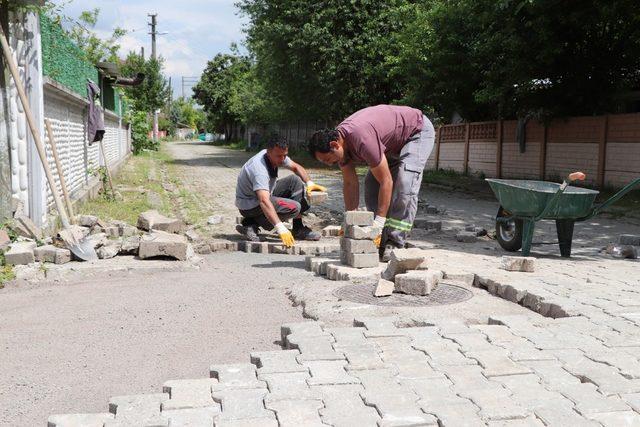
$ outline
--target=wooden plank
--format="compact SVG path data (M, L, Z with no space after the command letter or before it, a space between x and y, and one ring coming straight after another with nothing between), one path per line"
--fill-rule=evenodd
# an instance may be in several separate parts
M501 120L496 123L497 128L497 140L496 171L496 178L502 178L502 161L503 139L503 120Z
M608 135L609 115L605 115L603 118L603 128L599 142L598 162L597 177L597 181L599 188L603 188L605 183L606 161L607 145L608 139Z
M470 137L470 124L467 122L465 126L465 137L464 158L464 175L468 174L469 155Z

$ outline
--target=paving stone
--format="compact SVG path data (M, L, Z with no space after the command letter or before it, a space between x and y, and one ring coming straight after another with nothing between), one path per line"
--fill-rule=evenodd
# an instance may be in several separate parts
M492 351L472 351L465 353L465 357L476 359L483 368L483 373L486 377L490 377L506 375L515 375L519 374L530 373L531 371L528 367L515 363L508 357L508 353L506 351L494 350Z
M94 414L70 414L52 415L48 418L47 425L49 427L102 427L105 422L114 419L114 415L110 413L96 413Z
M413 228L423 229L426 230L441 231L442 227L442 222L440 221L425 219L415 219L413 224Z
M216 405L209 407L188 409L170 410L162 410L162 416L167 418L169 427L190 427L213 426L215 417L217 417L220 413L220 405L216 403Z
M366 330L365 337L369 338L382 337L402 337L407 343L408 341L404 333L395 326L395 321L398 320L394 317L356 317L354 320L354 326L359 327L364 327Z
M330 266L338 266L340 265L340 261L335 259L328 259L326 260L321 262L319 268L319 275L326 276L328 276L328 271Z
M228 364L214 365L210 366L210 377L218 380L218 384L213 385L214 391L218 390L235 389L254 389L265 388L266 384L262 381L258 381L256 374L256 366L249 363L239 363L237 364Z
M460 350L464 353L475 351L497 351L500 349L491 344L487 339L486 336L480 333L474 334L450 334L446 333L442 336L453 341L460 346Z
M459 350L459 347L455 346L450 346L422 344L414 344L414 348L425 352L429 356L431 365L439 370L449 366L462 366L471 365L476 366L478 362L474 359L465 357Z
M448 402L448 404L436 404L437 402L426 403L420 400L420 406L424 412L438 417L438 427L473 427L486 425L479 415L479 408L469 401L465 399L461 399L457 402Z
M372 240L358 240L344 237L340 239L341 249L345 252L349 254L377 254L378 250Z
M323 385L356 384L360 381L346 372L344 368L347 363L344 361L308 361L303 364L310 369L311 378L307 380L308 386Z
M620 395L620 396L625 403L626 403L637 412L640 412L640 393L631 393L629 394L624 394Z
M375 290L373 295L377 297L381 297L390 296L394 292L395 286L394 282L383 279L379 279Z
M219 425L219 421L228 420L257 419L275 419L274 413L265 409L263 400L268 392L266 388L262 389L229 389L212 392L213 399L221 404L222 414L216 420L216 425Z
M342 229L342 226L331 225L322 229L322 236L325 237L337 237Z
M640 416L637 412L631 411L623 411L619 412L597 413L589 415L589 419L590 418L600 423L605 427L640 426Z
M380 277L381 268L378 263L375 267L365 268L358 268L340 264L335 262L327 264L327 277L329 280L340 281L349 281L355 284L374 284ZM375 254L364 254L367 255L377 255Z
M34 249L34 255L35 261L40 262L46 262L58 264L62 264L67 263L71 261L71 252L67 249L59 248L55 246L51 245L45 245Z
M299 363L296 358L301 353L296 349L294 350L266 351L267 352L252 352L250 356L252 364L256 365L258 375L262 374L277 373L308 372L308 369Z
M129 236L121 238L121 245L119 255L138 255L138 251L140 244L141 236Z
M522 364L532 369L533 372L540 377L545 384L547 384L553 388L557 388L566 384L579 384L580 382L579 378L571 374L563 368L562 363L555 361L521 361Z
M168 421L160 412L162 403L168 400L169 395L165 393L160 394L132 395L112 397L109 401L109 412L115 414L115 420L105 422L104 426L129 425L149 425L168 426Z
M352 426L372 427L376 426L380 418L377 412L373 407L365 406L360 394L364 391L361 385L332 385L330 386L315 386L311 388L317 390L322 394L324 405L319 411L323 422L334 427L354 427Z
M218 383L217 379L207 378L202 379L178 380L167 381L163 385L163 392L169 394L170 398L162 403L162 411L169 410L206 407L214 406L219 407L213 400L212 395L212 387Z
M282 373L262 374L258 375L260 379L266 381L270 393L265 397L265 401L292 400L322 400L317 391L313 390L308 386L307 381L310 377L308 370L305 372L296 372Z
M595 427L600 425L598 423L588 420L582 417L576 412L563 406L547 406L547 407L534 408L535 415L543 422L545 426L554 427L564 427L568 426L585 427Z
M531 257L504 256L503 256L501 259L501 268L508 271L523 272L534 272L535 268L535 258Z
M368 268L377 267L379 264L379 256L377 252L375 253L347 253L347 263L350 267L357 268ZM365 240L361 240L362 242Z
M544 424L534 416L531 416L524 419L515 420L511 420L489 421L487 424L488 427L544 427Z
M386 366L380 355L373 345L361 345L359 346L342 346L338 347L339 351L344 354L348 362L347 371L360 370L382 369Z
M640 378L640 363L636 357L626 353L604 347L607 350L602 350L586 351L587 358L597 362L603 363L618 368L623 376L628 379L636 379Z
M301 334L292 334L287 336L287 344L288 348L297 349L302 353L297 357L298 362L322 360L327 361L344 360L344 355L340 352L335 351L333 347L333 338L328 334L321 336L308 336Z
M573 402L568 399L558 392L548 390L537 375L531 374L526 374L522 375L515 375L496 377L492 378L491 381L500 384L511 392L510 399L521 406L529 408L533 408L550 406L562 406L570 409L574 407Z
M266 408L275 411L280 427L297 427L301 426L318 427L327 427L322 422L319 411L324 406L321 400L282 400L278 401L270 401L265 404Z
M432 415L424 413L420 408L418 403L419 397L414 393L405 389L398 384L390 385L382 389L373 390L365 385L365 390L362 394L365 404L369 406L375 407L382 419L379 425L390 426L437 425L437 418Z
M104 228L104 232L108 238L112 239L120 236L120 231L118 227L119 226L112 226L114 225Z
M497 383L488 380L482 373L482 368L477 365L443 365L436 368L445 374L449 380L453 383L454 389L460 396L469 398L469 395L464 393L470 393L476 391L483 390L487 394L492 391L504 392L504 388Z
M382 274L382 278L393 281L396 275L405 273L410 270L414 270L424 262L425 258L424 252L420 249L414 248L408 249L396 249L391 252L390 259L386 269Z
M181 261L186 261L191 254L190 247L185 236L159 231L154 231L142 237L140 242L138 255L140 259L147 259L161 256L174 258Z
M269 417L257 418L235 419L226 419L219 417L215 419L215 427L279 427L276 419Z
M619 236L618 243L621 245L625 245L640 246L640 235L623 234Z
M138 228L146 231L157 230L169 233L180 233L184 231L185 225L181 220L167 217L155 210L152 210L141 213L138 219L137 226Z
M24 215L18 215L14 217L13 226L18 235L24 237L37 240L42 239L44 235L41 228L36 225L28 216Z
M591 414L608 412L627 411L631 409L625 402L618 397L607 397L599 393L593 384L585 383L579 384L566 384L557 388L557 391L575 403L575 410L584 416Z
M505 390L501 392L494 390L488 391L471 391L460 390L460 395L469 398L476 405L480 408L479 414L482 418L490 420L506 420L527 418L531 414L531 410L516 403L509 398L510 393Z
M99 219L97 216L89 215L78 215L77 218L77 224L84 227L88 227L90 228L97 224L97 223Z
M478 241L476 234L474 232L462 231L457 233L455 237L458 242L467 243L473 243L477 241Z
M308 194L307 195L307 199L310 205L315 205L323 203L328 199L328 192L315 191Z
M106 244L100 247L96 251L96 255L97 253L99 259L109 259L113 258L118 255L121 249L122 244L120 240L109 240Z
M381 233L381 229L379 227L371 226L366 226L348 225L345 229L344 237L351 239L362 240L372 240L376 238Z
M406 294L424 296L429 295L437 286L439 282L443 279L444 275L442 271L429 270L425 271L419 271L415 270L402 274L395 275L395 284L398 291Z
M344 215L344 223L348 226L349 225L366 226L373 226L374 216L373 212L365 211L347 211Z
M282 342L285 343L287 342L287 336L292 334L308 337L325 336L329 334L323 330L323 323L315 321L305 321L303 322L294 322L283 324L281 327L281 334Z
M35 262L34 251L37 245L35 242L15 242L10 245L10 249L5 253L5 263L8 265L26 265Z

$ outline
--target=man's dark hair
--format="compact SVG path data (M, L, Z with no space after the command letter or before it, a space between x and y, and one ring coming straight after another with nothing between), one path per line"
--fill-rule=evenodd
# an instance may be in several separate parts
M271 134L268 138L266 144L267 149L271 149L277 147L281 149L287 149L288 147L288 143L287 139L277 134Z
M331 150L330 142L339 140L339 132L335 129L323 129L315 132L311 137L308 144L308 151L314 159L317 152L326 153L330 152Z

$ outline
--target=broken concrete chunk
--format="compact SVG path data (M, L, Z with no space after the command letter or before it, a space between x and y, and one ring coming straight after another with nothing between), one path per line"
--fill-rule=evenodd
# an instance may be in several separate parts
M456 240L459 242L468 243L472 243L477 241L477 237L475 233L473 232L466 231L462 231L457 234L456 235Z
M343 227L332 225L325 227L322 231L323 238L324 237L335 237L339 236L340 231Z
M222 224L224 221L224 217L220 215L216 215L208 217L207 222L209 225L213 225Z
M373 212L365 211L345 211L344 221L346 225L369 226L373 226L374 216Z
M200 241L193 242L193 248L195 253L202 255L213 253L210 245L209 242L202 240L198 240Z
M618 243L621 245L625 245L640 246L640 235L623 234L619 236Z
M190 242L201 240L201 239L200 235L194 230L192 229L185 231L185 235Z
M106 228L105 227L104 232L108 238L115 238L120 237L120 230L118 226L110 226Z
M8 234L5 230L0 229L0 251L2 251L8 247L11 242L10 238Z
M114 257L118 255L121 249L122 244L120 240L111 240L107 243L96 250L99 259L109 259Z
M119 254L124 255L138 255L138 250L140 243L140 236L129 236L127 237L123 237L121 241L121 246Z
M89 215L79 215L77 218L77 224L84 227L88 227L90 228L96 225L99 219L97 216Z
M377 248L372 240L358 240L346 238L342 237L340 241L342 250L347 253L354 254L366 254L377 253Z
M424 219L415 219L413 225L414 228L422 229L432 231L441 231L442 227L442 223L443 222L439 221Z
M155 230L164 231L170 233L180 233L184 230L185 224L180 220L166 217L155 210L151 210L140 214L137 225L139 229L147 231Z
M367 226L347 225L345 233L345 237L352 239L361 240L372 240L376 238L381 233L381 229L377 227L373 226Z
M5 261L7 265L24 265L35 262L34 250L37 246L35 242L16 242L10 245L10 249L5 253Z
M423 271L425 270L419 271L408 271L407 273L396 275L395 280L396 289L400 292L412 295L418 295L422 296L429 295L438 285L439 281L443 279L444 275L443 271Z
M535 258L531 257L503 256L501 260L501 268L508 271L525 272L534 272L534 268Z
M473 225L469 225L465 227L465 231L468 232L472 233L477 237L479 237L487 235L487 230L481 227L480 227Z
M34 253L35 261L42 262L46 262L58 264L63 264L71 261L71 252L67 249L59 248L55 246L51 245L48 245L36 248L35 247Z
M103 246L108 243L108 239L105 233L96 233L96 234L89 235L88 240L92 242L94 249L96 249Z
M378 297L391 296L395 288L395 284L391 281L383 279L379 279L378 283L374 291L374 296Z
M638 251L635 246L610 243L604 250L608 254L615 258L624 259L638 259Z
M352 267L357 268L364 268L377 267L379 264L378 252L374 253L347 253L346 256L347 264Z
M16 232L19 236L35 239L43 239L43 232L28 216L24 215L19 215L14 218L14 228Z
M382 279L393 281L397 274L401 274L407 272L407 271L416 269L424 262L425 258L423 251L417 248L411 248L409 249L396 249L391 252L390 259L386 269L382 274Z
M314 205L324 203L328 198L328 193L326 192L315 191L310 193L307 197L307 199L310 205Z
M169 257L184 261L189 257L191 248L185 236L161 231L152 231L151 233L142 237L139 248L139 258L146 259L156 257Z

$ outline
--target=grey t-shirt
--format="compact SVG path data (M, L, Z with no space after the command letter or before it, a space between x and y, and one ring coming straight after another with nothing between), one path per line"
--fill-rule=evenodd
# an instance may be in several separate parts
M237 180L235 205L241 210L248 210L259 206L259 201L256 194L256 190L266 190L272 193L274 187L277 179L277 167L273 167L268 161L266 157L267 150L263 149L247 161L242 168ZM290 158L286 156L283 167L289 168L292 162Z

